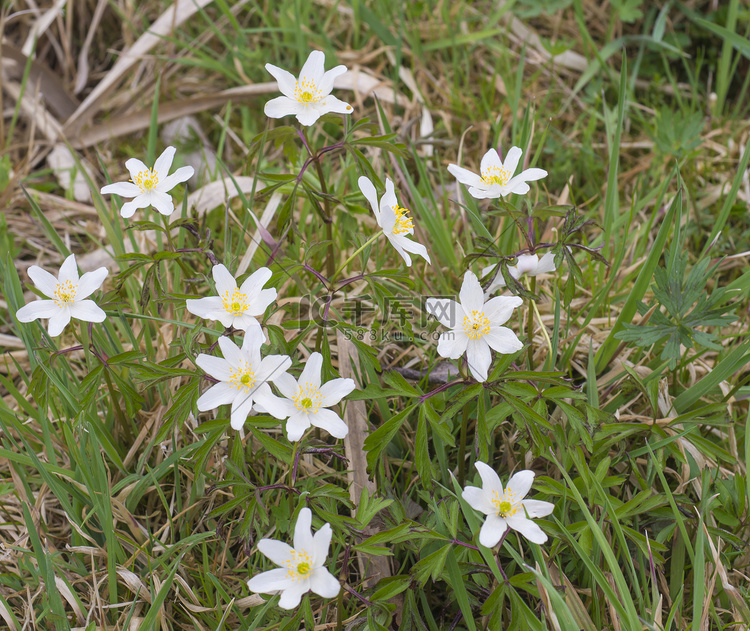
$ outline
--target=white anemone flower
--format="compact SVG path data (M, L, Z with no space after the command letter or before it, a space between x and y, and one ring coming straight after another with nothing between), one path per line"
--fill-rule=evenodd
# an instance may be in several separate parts
M311 529L312 513L309 508L305 507L300 510L294 530L293 548L284 542L270 539L259 540L257 547L264 555L280 567L254 576L247 582L251 592L269 594L280 594L279 607L289 610L298 606L304 593L311 591L324 598L335 598L340 592L340 582L326 569L325 564L332 536L331 525L327 523L313 535Z
M518 262L516 266L509 266L508 271L512 278L519 279L521 275L535 276L546 273L552 272L556 270L554 253L548 251L540 258L535 254L525 254L517 256ZM506 286L502 273L498 273L485 293L490 294L499 288ZM482 270L482 276L488 275L495 269L496 265L492 265Z
M219 382L206 391L197 401L198 411L207 411L225 404L231 404L231 428L240 431L255 402L260 403L264 408L268 408L268 402L274 399L269 383L279 378L292 364L291 358L285 355L269 355L262 359L260 349L265 340L261 327L251 327L246 332L241 349L227 337L221 336L218 341L224 358L200 353L196 359L196 364Z
M527 182L535 181L547 176L547 171L537 168L531 168L523 171L514 177L513 176L522 154L522 149L514 146L509 150L504 163L494 148L489 150L482 158L479 175L457 165L451 163L447 169L458 181L469 187L469 194L478 199L493 199L513 193L518 194L524 194L531 190Z
M102 322L106 317L105 312L92 300L87 300L88 296L101 287L109 271L104 267L85 273L79 278L75 255L71 254L64 260L57 278L37 265L29 267L28 274L36 286L44 295L48 296L50 300L37 300L24 306L15 313L20 322L27 323L40 318L49 318L48 331L49 335L54 337L60 334L72 318L90 322Z
M485 303L484 294L476 275L470 271L466 271L459 295L460 303L449 299L429 298L426 302L426 310L437 318L439 322L453 330L444 333L439 337L437 351L443 358L458 359L466 352L468 366L474 378L483 383L488 377L488 370L492 361L490 348L502 354L515 353L523 348L523 344L512 330L502 325L511 317L513 310L522 304L522 299L516 296L509 297L499 296L491 299Z
M412 263L409 252L421 256L431 265L431 261L425 246L409 239L407 235L414 235L414 223L408 214L408 210L400 206L397 200L393 183L390 179L386 178L385 185L386 191L378 203L376 190L371 180L363 176L358 179L359 188L372 207L378 224L387 238L404 260L406 265L410 267Z
M135 158L129 159L125 165L131 176L131 182L120 182L107 185L101 189L101 194L115 194L128 198L135 198L121 206L121 216L125 218L131 218L136 210L153 206L161 215L169 216L174 210L174 204L170 192L177 184L187 181L194 173L193 167L189 166L180 167L173 174L169 175L169 171L176 151L175 147L169 146L164 151L156 160L153 169L149 169L142 161Z
M348 427L336 412L327 408L337 404L355 389L355 382L349 378L339 378L331 380L321 385L322 354L315 352L310 355L298 380L287 372L273 382L285 398L276 397L273 404L264 405L265 410L280 420L287 419L286 428L288 441L298 441L311 425L323 429L336 438L344 438L348 433Z
M288 115L295 115L300 124L307 126L314 124L323 114L332 113L351 114L352 106L331 95L334 81L337 77L347 72L346 66L340 65L326 72L324 68L325 54L321 51L312 51L302 68L298 79L289 72L269 63L265 65L266 69L277 81L279 89L283 95L266 103L264 111L269 118L281 118Z
M211 320L218 320L223 326L246 330L252 326L260 327L258 320L265 312L267 308L278 297L276 288L262 289L272 275L270 268L264 267L257 270L247 278L239 288L235 279L223 264L213 266L212 273L218 295L197 299L188 299L185 306L189 312L199 317Z
M462 497L472 508L488 515L479 533L479 544L491 548L498 544L508 528L515 530L533 543L541 544L547 541L548 537L532 519L549 515L555 507L551 502L523 499L531 488L535 475L533 471L527 470L519 471L511 477L505 490L496 472L490 466L478 460L475 464L482 481L482 488L467 486L462 493Z

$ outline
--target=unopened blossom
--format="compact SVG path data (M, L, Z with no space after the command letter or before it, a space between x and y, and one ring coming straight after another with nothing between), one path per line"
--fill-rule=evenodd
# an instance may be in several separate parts
M298 606L304 593L311 591L325 598L335 598L340 590L340 584L324 565L327 557L332 535L331 525L327 523L313 535L311 529L312 511L306 507L300 510L294 530L293 547L283 542L270 539L263 539L258 542L258 549L268 558L280 567L254 576L247 582L251 592L269 594L280 594L279 607L289 610Z
M516 266L509 266L508 271L512 278L519 279L521 275L526 274L530 276L534 276L555 271L555 255L551 252L547 252L540 258L535 254L523 254L518 256L518 262ZM491 294L497 289L506 285L502 273L498 273L487 290L486 294ZM495 269L496 265L492 265L482 270L482 276L488 275Z
M102 322L106 317L105 312L92 300L87 299L92 293L100 288L109 272L105 267L85 273L79 278L75 255L71 254L64 261L59 271L57 278L37 265L29 267L28 274L36 286L49 300L37 300L24 306L16 312L17 320L26 323L41 318L49 318L48 333L53 337L59 335L72 318L90 322Z
M494 148L489 150L482 158L480 168L480 175L454 164L450 164L447 169L458 181L467 186L470 194L477 199L489 198L493 199L513 193L518 194L524 194L531 190L527 182L535 181L547 176L547 171L537 168L531 168L523 171L514 177L513 176L522 155L522 149L514 146L508 152L504 163Z
M282 95L266 103L264 111L269 118L281 118L288 115L295 115L300 124L307 126L314 124L323 114L332 113L350 114L353 110L350 105L331 95L334 79L348 71L345 65L340 65L328 71L324 70L325 54L321 51L312 51L300 72L299 78L295 78L291 73L269 63L265 66L267 70L276 79Z
M186 304L187 310L196 316L211 320L218 320L223 326L246 330L252 326L261 327L258 318L264 314L267 308L277 298L277 290L273 288L263 289L264 285L270 280L272 273L268 267L261 267L248 277L239 288L235 279L223 264L213 266L212 273L218 295L199 299L187 299Z
M479 544L491 548L498 544L508 528L515 530L533 543L542 544L549 538L531 518L548 516L554 510L554 504L544 501L524 499L533 484L535 472L528 470L520 471L513 475L505 488L496 472L490 466L478 460L475 464L482 481L482 487L467 486L462 493L462 497L472 508L488 515L479 533Z
M411 266L412 262L409 252L421 256L431 265L431 261L425 246L407 238L414 233L414 224L408 213L408 210L400 206L397 200L393 183L388 177L385 182L385 192L379 202L376 190L372 182L367 177L363 176L358 179L359 188L372 207L377 222L386 237L404 260L407 266Z
M287 419L286 428L288 441L298 441L309 427L314 426L323 429L336 438L344 438L348 433L348 427L338 414L329 408L337 404L355 389L355 382L349 378L337 378L321 384L321 375L323 359L321 353L315 352L310 355L298 380L287 372L273 382L285 398L276 397L273 404L264 405L265 411L280 419Z
M485 303L484 294L476 275L470 271L466 271L459 295L459 302L448 299L429 298L426 302L426 310L437 318L440 323L452 329L440 335L437 350L442 357L457 359L466 353L469 370L476 380L483 382L487 380L489 368L492 360L490 348L504 355L514 353L522 349L523 344L512 330L502 325L511 317L513 310L522 304L521 298L500 296L491 299Z
M230 426L236 430L241 429L255 401L266 408L274 399L269 383L281 377L291 365L291 359L285 355L269 355L262 359L260 349L265 340L261 327L252 326L246 332L241 349L227 337L221 336L218 342L224 358L201 353L196 359L196 364L219 382L206 391L197 401L198 411L206 411L227 404L231 404Z
M131 182L120 182L107 185L101 189L101 194L117 194L123 197L135 199L124 204L121 209L121 216L125 218L131 218L136 210L153 206L161 215L169 216L174 210L174 203L169 192L177 185L188 180L194 173L193 167L185 166L178 169L170 176L169 172L176 151L175 147L169 146L164 151L156 160L153 169L149 169L141 160L134 158L128 159L125 165L131 176Z

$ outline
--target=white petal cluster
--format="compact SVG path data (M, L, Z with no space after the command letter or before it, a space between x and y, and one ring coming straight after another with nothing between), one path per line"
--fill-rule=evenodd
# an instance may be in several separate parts
M512 278L518 279L525 274L530 276L534 276L555 271L555 255L551 252L547 252L540 258L535 254L529 254L519 255L517 265L508 267L508 271ZM486 293L491 294L498 289L506 286L505 280L500 272L498 273L491 284L488 288ZM488 275L495 269L496 265L492 265L482 270L482 276Z
M331 95L334 79L348 71L345 65L340 65L326 72L324 68L325 54L321 51L312 51L301 70L299 78L295 78L291 73L269 63L265 66L268 72L273 75L283 96L278 97L266 103L264 111L269 118L281 118L288 115L295 115L300 125L309 126L313 124L323 115L329 113L349 114L353 111L350 105Z
M338 378L321 385L321 377L323 357L320 353L315 352L310 355L298 380L288 373L282 375L273 382L285 398L275 397L275 401L264 404L265 411L282 420L287 418L286 429L288 441L298 441L309 427L313 426L323 429L336 438L344 438L348 433L348 427L336 412L327 408L337 404L355 389L355 382L351 379Z
M230 426L236 430L241 429L255 402L266 408L275 401L269 383L279 379L291 365L291 359L285 355L271 355L261 358L261 347L265 340L262 330L259 326L249 328L245 334L241 349L227 337L221 336L218 342L224 358L200 353L196 359L196 364L219 382L206 391L197 401L198 411L205 411L227 404L231 404Z
M313 535L311 529L312 511L306 507L300 510L294 530L293 547L283 542L270 539L263 539L258 542L258 549L268 558L280 567L257 575L248 581L248 587L252 592L268 594L281 594L279 606L284 609L292 609L298 606L304 593L311 591L325 598L335 598L341 589L337 579L326 569L325 564L332 535L331 526L327 523Z
M218 320L223 326L246 330L253 326L260 327L258 320L265 312L267 308L278 297L276 288L263 289L264 285L270 280L272 273L268 267L261 267L248 277L239 288L235 279L223 264L214 265L212 272L218 296L212 296L200 299L187 299L186 304L187 310L196 316L211 320Z
M378 202L376 190L371 180L363 176L358 179L359 188L372 207L378 224L389 241L401 256L408 267L412 264L410 253L422 256L427 262L431 264L430 258L424 245L411 240L407 237L414 234L414 225L406 209L400 206L396 197L393 182L387 177L385 184L386 188L385 193Z
M125 165L131 176L131 182L119 182L104 186L101 190L101 194L114 194L133 199L122 206L120 215L125 218L129 218L133 216L136 210L152 206L160 213L166 216L171 215L174 210L174 204L169 192L177 185L188 180L194 173L193 167L185 166L178 169L173 174L169 175L176 149L170 145L157 159L153 169L149 169L141 160L134 158L129 159Z
M475 465L482 481L482 487L467 486L462 493L462 497L472 508L488 515L479 533L479 544L491 548L498 544L508 528L515 530L533 543L542 544L549 538L531 518L548 516L553 510L555 505L545 501L523 499L532 487L535 473L525 469L513 475L505 488L496 472L490 466L478 460Z
M49 318L48 331L49 335L54 337L59 335L73 318L90 322L102 322L106 317L105 312L92 300L87 299L92 293L100 288L108 274L108 270L104 267L85 273L79 278L75 255L71 254L64 261L59 271L57 278L38 266L31 266L27 272L37 288L51 299L35 301L24 306L15 313L19 322L27 323L40 318Z
M458 359L466 352L468 366L471 373L478 381L485 382L488 377L488 370L492 362L491 349L504 354L511 354L523 349L523 344L512 330L502 325L511 317L513 310L522 304L522 299L515 296L509 297L499 296L486 301L480 284L474 272L466 271L459 295L460 302L448 299L429 298L426 302L426 310L451 330L444 333L439 337L437 351L443 358Z
M531 190L527 182L539 180L548 174L545 170L537 168L526 169L517 175L513 176L522 155L522 149L514 146L509 150L504 163L494 148L489 150L483 157L481 161L479 175L457 165L451 163L447 169L459 182L469 187L469 194L478 199L488 198L493 199L513 193L518 194L524 194Z

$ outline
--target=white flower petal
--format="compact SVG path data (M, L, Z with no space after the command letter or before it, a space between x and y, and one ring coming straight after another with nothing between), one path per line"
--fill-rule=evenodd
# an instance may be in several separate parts
M308 359L299 378L299 385L310 384L316 388L320 388L323 357L319 352L313 352Z
M530 275L538 275L552 272L556 270L555 261L555 256L553 252L547 252L542 256L534 273L530 273Z
M281 393L288 399L292 399L297 395L299 388L297 380L291 375L285 372L274 380L274 383Z
M503 164L495 148L490 148L484 155L481 161L480 168L480 172L483 177L487 175L487 172L493 167L502 168Z
M238 287L235 279L225 266L222 264L217 264L212 269L212 274L215 284L217 292L220 298L226 291L231 293Z
M538 256L534 254L523 254L518 256L518 261L516 268L520 274L528 274L533 275L538 266L539 262Z
M261 347L265 342L265 336L261 327L251 327L245 331L242 347L242 355L245 360L252 364L257 374L259 369L257 368L261 362L261 355L260 351Z
M311 591L324 598L333 598L337 596L341 588L339 581L325 568L322 567L315 570L311 576L310 585Z
M425 303L425 308L428 313L432 315L442 324L447 327L452 329L457 327L462 324L466 315L460 304L453 300L440 298L428 298Z
M474 187L481 186L482 182L481 176L457 165L453 164L449 164L448 169L449 173L455 177L459 182L465 185Z
M294 580L290 577L287 568L278 568L261 573L248 580L247 584L250 591L257 593L274 594L285 590L294 585Z
M202 395L198 399L196 403L197 408L200 412L211 410L223 405L232 403L237 395L237 390L225 382L221 382L214 385L210 388Z
M428 264L432 264L426 248L423 244L412 240L402 235L393 238L394 242L397 238L400 246L406 251L422 257L426 260Z
M484 311L484 293L478 280L475 274L468 269L464 275L462 286L459 295L459 301L465 313L469 313L472 311L476 311L480 312Z
M342 398L349 395L356 387L355 382L349 378L337 378L326 383L320 388L320 392L322 400L321 407L330 407L340 402Z
M160 180L155 190L166 193L179 184L188 181L194 174L194 168L191 166L184 166L179 168L172 174L167 176L162 180Z
M332 537L332 530L330 524L326 523L314 535L312 541L312 550L309 551L313 560L313 568L322 568L328 555L330 544Z
M386 177L385 184L385 192L380 202L381 214L383 210L383 206L386 206L392 210L394 206L398 206L398 200L395 193L395 188L393 183L390 179Z
M483 338L490 347L497 352L503 354L512 354L517 352L523 348L523 344L513 331L507 327L497 326L499 327L492 326L489 332Z
M167 193L155 190L150 193L151 205L161 214L167 216L171 215L174 211L174 205L172 197Z
M535 500L522 500L522 504L526 510L529 518L544 517L552 513L554 509L554 504L545 501Z
M49 319L48 328L48 334L53 337L58 336L64 329L70 321L71 317L69 308L63 308L58 310L58 312Z
M512 180L517 180L525 182L536 181L545 177L548 175L548 171L538 168L531 168L523 171ZM508 184L510 185L510 181Z
M132 217L137 209L147 208L147 207L151 206L151 195L141 194L129 202L127 202L120 208L120 213L123 218L128 218Z
M186 299L186 307L187 311L201 318L212 320L217 320L221 316L228 315L224 309L222 299L216 296L199 299Z
M160 183L169 174L169 170L171 166L176 152L176 148L172 146L168 146L156 160L154 166L153 170L157 176Z
M407 267L411 267L412 261L410 256L403 248L401 242L396 240L393 236L387 234L386 236L391 244L404 261L404 262Z
M108 274L108 268L102 267L96 270L82 274L78 284L78 289L76 293L76 301L81 300L86 298L101 287Z
M462 498L473 508L487 515L497 511L494 506L490 501L490 497L486 491L480 488L472 486L466 486L462 492Z
M297 101L285 96L279 96L265 103L264 112L267 117L276 119L291 115L297 115L300 111L302 106Z
M455 329L442 333L438 340L437 351L440 356L451 359L459 359L467 350L469 339L462 330Z
M140 194L141 192L140 188L132 182L120 182L114 183L105 186L100 190L101 194L116 194L125 197L131 198Z
M493 184L488 187L484 186L480 187L473 186L468 189L471 196L477 199L495 199L507 193L503 193L503 188L497 184Z
M515 178L504 187L503 187L501 192L502 196L506 196L510 194L517 194L522 195L528 193L530 190L530 186L523 181Z
M305 63L300 71L299 79L311 81L313 83L319 88L325 73L324 69L325 59L325 54L321 51L315 50L310 53Z
M349 430L347 424L333 411L326 408L320 408L317 413L312 414L308 414L308 419L313 426L318 427L325 430L332 436L338 439L343 439L347 435Z
M492 467L485 463L480 461L476 461L475 466L479 474L482 481L482 489L491 497L492 493L496 491L499 496L502 496L504 492L504 487L498 475Z
M35 285L42 293L49 297L53 297L58 283L57 278L39 266L34 265L28 268L28 274Z
M254 317L262 317L267 309L277 298L277 291L274 287L268 289L264 289L257 293L254 299L250 298L251 301L246 312Z
M334 96L329 94L318 105L318 107L321 111L321 113L328 113L351 114L353 110L352 106L348 103L341 100Z
M293 541L293 546L295 550L304 550L310 554L313 552L313 536L311 530L312 513L309 508L304 507L300 510L295 527Z
M243 426L249 414L252 410L253 402L254 401L253 394L240 391L233 400L230 415L230 425L235 431L239 431Z
M211 376L223 382L227 382L231 377L231 364L225 359L206 354L199 354L194 362L205 372Z
M294 93L296 85L296 78L290 72L268 63L265 66L266 70L276 79L279 90L284 96L294 100Z
M380 213L379 204L375 187L370 179L362 175L358 180L358 185L362 193L371 206L375 215L378 225L380 225Z
M290 357L285 355L269 355L262 359L256 371L256 379L261 382L272 382L277 379L291 367L292 361Z
M20 308L16 313L16 317L20 323L28 323L40 318L52 318L61 310L53 300L36 300Z
M299 605L301 598L309 589L309 580L304 580L298 583L294 583L289 587L282 591L278 604L280 608L287 610L295 609Z
M77 266L74 253L66 258L61 266L58 276L58 282L62 283L69 281L75 284L78 284L79 278Z
M135 158L131 158L126 161L125 165L129 172L133 181L135 181L137 175L145 171L151 170L140 160Z
M507 519L508 526L517 531L532 543L541 544L545 543L549 537L545 534L537 524L527 518L519 512Z
M240 348L227 336L222 336L218 338L218 343L229 368L237 368L241 366L245 358ZM247 337L243 343L243 349L247 339Z
M322 94L329 95L332 91L335 79L349 71L345 65L339 65L325 72L318 86Z
M106 313L92 300L77 300L69 306L70 316L83 321L100 323L106 319Z
M497 545L507 529L508 525L505 520L494 514L489 514L486 519L480 530L479 539L479 543L485 547L492 548Z
M503 163L503 168L509 172L511 177L515 171L517 167L523 152L519 147L513 146L508 152L505 157L505 161Z
M265 284L272 278L272 271L266 267L261 267L250 275L242 284L240 288L241 293L247 294L249 301L255 301L261 293ZM266 290L274 292L274 298L275 300L276 289ZM262 310L265 311L265 306Z
M232 316L228 313L230 322L224 326L232 326L237 329L245 331L252 327L261 327L261 325L255 317L248 314L244 314L239 316Z
M492 325L501 325L508 321L512 315L514 310L523 304L523 300L517 296L498 296L491 299L484 304L483 309L485 315L489 320ZM516 277L511 270L511 274L515 279Z
M392 238L393 234L393 229L396 222L396 216L392 207L384 202L385 198L384 194L380 204L380 220L379 224L387 237Z
M287 543L271 539L261 539L257 545L258 550L275 564L281 566L285 565L292 557L292 548Z
M269 387L264 389L259 389L254 395L254 404L257 411L261 408L266 413L282 421L291 415L295 410L294 404L286 398L280 398L273 394Z
M510 479L507 485L507 489L516 496L516 499L519 500L527 495L533 483L535 474L530 470L521 470L523 471L516 472Z
M294 442L299 441L305 432L311 425L308 413L296 411L295 407L295 412L290 415L286 422L286 428L287 440Z
M470 371L476 380L484 383L488 377L488 370L492 362L490 347L485 340L481 338L475 340L469 339L466 350L467 362Z
M302 105L298 105L296 116L297 119L300 124L306 126L312 126L325 112L310 106L306 107Z

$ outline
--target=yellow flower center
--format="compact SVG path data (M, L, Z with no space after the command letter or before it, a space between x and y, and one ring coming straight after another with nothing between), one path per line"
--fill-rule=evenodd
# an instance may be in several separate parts
M473 340L479 339L490 332L490 322L484 312L476 311L472 311L464 317L463 328L466 335Z
M223 308L230 314L234 316L241 316L249 307L247 296L246 294L242 293L236 288L231 292L229 291L225 291L222 296L222 300Z
M77 292L78 288L78 284L74 284L69 280L58 283L54 291L54 297L53 299L59 308L69 306L75 302Z
M288 569L288 577L296 582L309 578L313 570L312 557L304 550L293 550L291 550L290 558L285 563Z
M159 182L158 174L153 170L147 169L142 171L136 175L133 181L141 190L144 193L153 191Z
M322 91L316 86L314 82L307 80L300 80L296 83L294 92L296 100L306 106L317 103L323 99Z
M501 167L492 166L482 171L482 183L487 186L490 186L496 184L503 186L507 184L511 177L511 172Z
M515 501L515 495L511 490L506 489L501 497L497 491L492 491L492 503L497 510L498 517L507 518L517 513L521 508L521 504Z
M320 389L308 383L299 386L299 390L297 394L293 399L296 409L310 413L317 413L321 407L322 401L322 396Z
M250 389L256 381L255 375L251 365L243 361L241 367L230 369L230 378L228 382L230 385L239 390L244 389Z
M408 210L402 207L396 206L392 206L396 219L392 232L395 235L399 235L414 229L414 224L412 220L408 215Z

